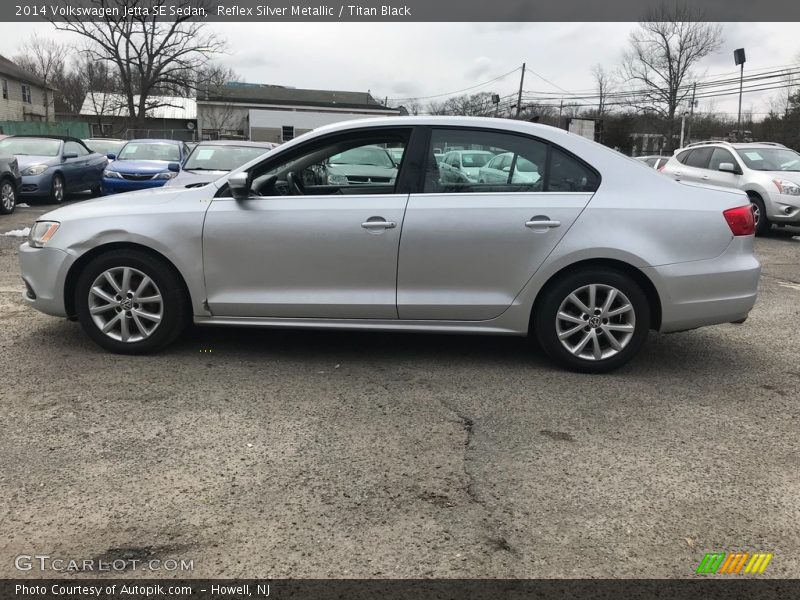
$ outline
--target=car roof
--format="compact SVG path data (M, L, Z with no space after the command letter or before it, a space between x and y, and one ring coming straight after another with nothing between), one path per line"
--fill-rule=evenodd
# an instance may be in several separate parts
M91 141L95 141L95 142L99 141L116 142L126 142L129 140L125 140L116 138L84 138L82 141L86 142Z
M185 143L185 142L179 140L161 139L156 139L143 138L139 139L126 140L126 143L160 143L177 145L181 145Z
M54 140L65 141L72 141L76 142L83 143L81 139L75 138L70 136L48 135L30 135L23 134L19 135L15 135L9 136L13 138L36 139Z
M193 142L197 147L206 146L225 146L248 147L266 148L269 149L276 147L278 144L271 142L263 142L243 140L207 140L209 141Z

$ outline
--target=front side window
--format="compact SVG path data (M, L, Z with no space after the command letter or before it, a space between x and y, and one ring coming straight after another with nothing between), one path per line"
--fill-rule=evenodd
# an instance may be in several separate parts
M787 148L755 148L751 149L737 149L737 152L748 168L760 171L800 171L800 154Z
M599 184L599 176L591 169L569 154L542 141L515 134L481 130L436 129L432 132L423 193L538 192L550 191L559 192L594 192ZM446 157L442 164L436 164L432 148L458 146L466 149L457 152L462 161L451 164Z
M357 132L323 141L313 142L278 157L274 157L255 167L249 172L252 180L251 188L254 194L264 196L289 195L333 195L342 194L353 195L393 193L397 182L399 170L388 149L405 151L411 130L388 130L362 133Z
M156 142L151 143L147 142L130 142L124 146L117 157L118 160L153 160L175 162L180 162L180 150L178 144L172 144Z
M731 152L723 148L714 148L709 163L708 168L712 170L719 170L721 163L730 163L736 166L736 162Z
M86 156L88 153L84 147L80 144L76 142L72 141L67 141L64 145L64 154L75 154L80 157L81 156Z

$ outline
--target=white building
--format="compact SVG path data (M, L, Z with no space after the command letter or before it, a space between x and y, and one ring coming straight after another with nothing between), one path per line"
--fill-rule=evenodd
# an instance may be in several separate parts
M401 110L384 107L367 92L355 92L300 89L272 85L232 83L223 86L199 91L197 99L197 114L199 139L235 138L242 137L256 141L285 142L301 134L326 124L358 118L381 116L396 116L401 114Z
M26 71L10 60L0 54L0 121L53 121L55 116L52 88L34 75Z

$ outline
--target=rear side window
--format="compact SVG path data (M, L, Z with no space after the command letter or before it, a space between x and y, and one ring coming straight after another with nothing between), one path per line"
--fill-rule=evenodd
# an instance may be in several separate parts
M688 158L692 151L693 150L686 150L682 152L681 152L676 156L676 160L682 164L686 164Z
M710 157L714 149L706 147L707 148L699 148L693 149L685 164L688 166L699 168L706 168L708 165Z
M599 185L599 176L589 167L576 158L544 141L510 133L477 129L434 129L431 136L423 192L427 193L560 192L594 192ZM447 159L439 165L434 159L433 149L444 146L465 148L460 153L463 160L453 163Z

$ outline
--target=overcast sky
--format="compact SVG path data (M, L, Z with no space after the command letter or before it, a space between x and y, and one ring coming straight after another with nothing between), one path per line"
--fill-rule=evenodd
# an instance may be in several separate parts
M228 53L220 61L234 68L248 82L311 88L372 92L377 99L437 95L472 86L508 72L526 62L529 68L554 84L569 91L594 88L590 69L597 62L612 70L618 64L630 30L637 25L630 23L313 23L213 23L206 26L227 41ZM698 74L734 73L733 48L746 47L748 61L745 70L789 65L800 62L800 40L795 23L725 23L722 49L699 65ZM2 24L0 54L13 58L22 42L34 32L68 42L69 37L46 23ZM509 94L519 87L519 72L500 81L475 90ZM700 108L736 113L738 100L733 96L700 104ZM769 94L752 94L744 96L744 107L758 113L768 110ZM528 73L524 89L558 93L554 86Z

